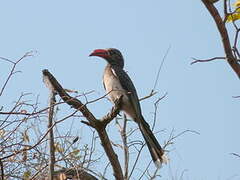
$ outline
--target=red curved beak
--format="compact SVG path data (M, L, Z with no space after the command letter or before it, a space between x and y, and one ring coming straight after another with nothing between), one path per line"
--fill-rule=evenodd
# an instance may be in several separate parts
M93 51L89 56L96 56L104 58L106 58L110 55L108 55L108 51L104 49L97 49Z

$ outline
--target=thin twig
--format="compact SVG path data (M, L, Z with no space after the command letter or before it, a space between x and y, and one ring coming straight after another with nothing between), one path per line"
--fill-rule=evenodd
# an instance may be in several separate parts
M236 153L231 153L231 155L233 155L239 158L240 158L240 155Z
M183 135L184 134L189 133L187 132L193 133L199 135L200 135L200 133L196 131L192 130L185 130L176 135L174 135L174 129L172 129L171 134L170 132L169 138L166 142L163 147L163 149L166 149L166 147L172 144L173 144L173 140L174 140Z
M49 128L48 129L43 136L39 139L37 143L36 142L33 146L29 146L26 148L24 148L18 151L16 151L12 153L9 155L5 156L1 158L2 160L7 159L13 156L17 156L15 155L22 153L26 151L28 151L35 148L36 147L43 141L48 134L51 129L56 126L56 124L60 123L64 121L70 117L71 117L78 111L73 112L73 113L58 121L54 122L54 124Z
M139 180L141 180L146 173L148 169L152 162L152 159L148 164L144 171L143 170L141 177L140 175ZM158 167L157 169L159 169Z
M15 62L13 62L13 61L3 57L0 57L0 59L6 61L10 63L15 64Z
M26 53L20 58L20 59L15 62L12 61L5 58L1 58L1 59L12 63L13 65L9 74L0 91L0 96L3 94L4 90L6 87L9 81L13 74L15 74L15 73L14 71L18 63L27 57L32 56L33 56L32 54L33 52L31 51Z
M191 66L192 65L199 62L208 62L216 60L223 60L227 58L224 57L213 57L215 58L205 59L199 59L191 58L195 61L191 62Z
M240 98L240 96L232 96L232 98Z
M134 171L137 164L140 156L143 149L146 144L144 143L143 143L139 151L138 152L137 156L134 162L134 164L130 173L129 178L130 179L131 175L132 177L133 171Z
M156 120L157 116L157 114L158 106L159 102L167 96L167 91L162 97L158 98L156 102L154 104L154 120L152 125L152 129L151 127L152 131L153 131L155 127L156 122L157 118Z
M159 78L160 72L163 66L165 60L171 48L171 46L170 44L166 52L167 53L165 53L160 65L157 73L156 79L154 83L154 85L152 91L153 93L155 91Z
M124 170L125 168L124 178L127 180L128 178L128 173L129 157L129 149L127 145L127 137L126 133L127 125L127 119L126 114L124 114L123 119L123 127L121 135L122 134L123 145L124 147Z
M155 92L152 90L149 95L143 97L138 100L141 101L149 98L155 95L156 94L158 93L156 92Z

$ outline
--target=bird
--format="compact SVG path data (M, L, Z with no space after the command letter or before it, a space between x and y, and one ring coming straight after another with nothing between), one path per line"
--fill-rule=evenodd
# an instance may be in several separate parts
M97 49L92 52L89 56L96 56L105 59L107 62L103 75L103 84L107 94L110 100L113 104L122 96L121 105L121 110L123 111L138 124L140 130L146 143L150 153L153 161L158 168L164 163L167 165L168 159L163 149L154 135L149 125L145 120L143 116L137 92L135 87L132 81L129 76L124 69L124 59L122 53L118 49L114 48L109 48L105 49Z

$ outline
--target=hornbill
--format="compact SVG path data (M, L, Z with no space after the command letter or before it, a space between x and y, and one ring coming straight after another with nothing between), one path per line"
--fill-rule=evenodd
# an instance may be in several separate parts
M107 49L97 49L92 52L89 56L97 56L102 58L107 61L107 65L104 70L103 79L104 88L108 94L110 101L113 103L122 96L121 109L128 115L137 123L142 134L144 138L153 160L157 167L160 167L162 163L167 163L168 159L164 152L163 148L161 147L153 133L150 128L149 124L145 120L142 114L138 96L135 88L133 83L127 73L123 70L124 66L124 59L121 53L118 49L112 48Z

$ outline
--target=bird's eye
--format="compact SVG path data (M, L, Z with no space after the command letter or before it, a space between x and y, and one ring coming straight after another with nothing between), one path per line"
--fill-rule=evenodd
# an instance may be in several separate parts
M121 59L122 59L122 56L120 52L116 49L109 49L108 52L111 57L116 60Z

